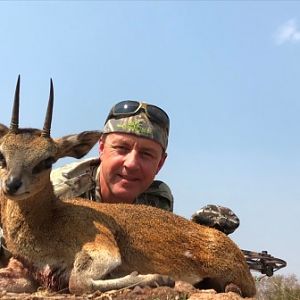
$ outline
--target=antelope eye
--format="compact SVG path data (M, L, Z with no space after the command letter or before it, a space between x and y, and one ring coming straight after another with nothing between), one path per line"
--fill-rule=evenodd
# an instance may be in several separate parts
M51 168L54 162L54 158L52 157L50 157L44 160L44 165L46 169L47 169Z
M55 161L53 157L50 157L40 162L33 168L32 173L35 174L39 173L47 169L50 169L52 166L54 162Z
M2 168L6 166L6 162L3 154L0 152L0 167Z

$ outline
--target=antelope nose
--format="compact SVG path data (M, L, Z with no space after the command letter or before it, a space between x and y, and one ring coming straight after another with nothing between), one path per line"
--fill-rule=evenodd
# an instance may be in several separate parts
M5 183L6 184L7 192L11 194L12 194L16 193L19 188L22 184L22 181L18 178L12 176L8 178Z

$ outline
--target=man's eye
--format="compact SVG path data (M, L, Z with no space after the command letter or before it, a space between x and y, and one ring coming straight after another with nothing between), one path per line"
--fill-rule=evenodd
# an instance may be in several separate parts
M130 151L129 150L129 148L128 147L119 145L120 146L115 146L114 148L118 151L123 153L124 152Z
M153 158L154 156L151 152L143 151L145 152L141 152L141 155L144 157L149 158Z

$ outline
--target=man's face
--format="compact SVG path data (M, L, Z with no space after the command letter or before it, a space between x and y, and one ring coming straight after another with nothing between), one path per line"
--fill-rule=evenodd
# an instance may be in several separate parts
M100 157L101 161L100 172L100 183L102 198L104 202L119 202L132 203L136 197L146 190L153 181L155 176L161 168L164 163L166 156L161 146L156 142L149 139L138 137L132 134L120 133L111 133L104 136L100 141Z

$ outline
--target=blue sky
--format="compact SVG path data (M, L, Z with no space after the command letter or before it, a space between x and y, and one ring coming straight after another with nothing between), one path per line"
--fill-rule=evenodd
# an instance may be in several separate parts
M171 130L167 162L157 178L167 182L175 195L175 213L188 217L196 210L207 204L220 204L231 208L241 219L240 228L231 236L241 248L255 251L268 250L272 255L285 259L289 266L279 272L285 274L295 273L300 278L300 262L297 255L300 249L300 184L299 95L300 61L300 2L294 1L76 1L0 1L0 122L9 124L12 100L17 77L21 73L21 126L42 127L49 90L49 79L53 78L55 90L55 105L52 132L53 138L90 129L100 129L112 104L127 99L143 100L160 106L168 112L171 119ZM96 146L88 156L98 155ZM58 166L73 160L59 161Z

